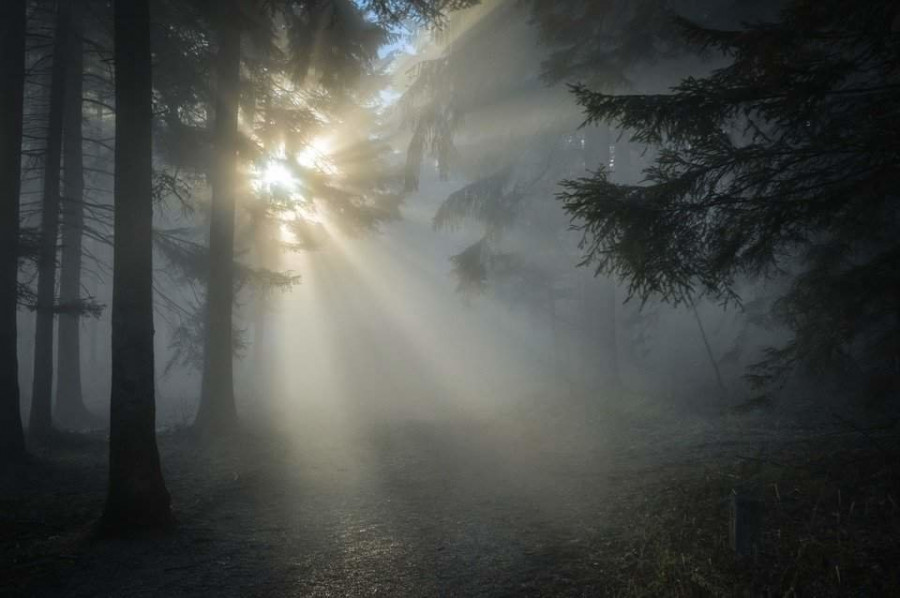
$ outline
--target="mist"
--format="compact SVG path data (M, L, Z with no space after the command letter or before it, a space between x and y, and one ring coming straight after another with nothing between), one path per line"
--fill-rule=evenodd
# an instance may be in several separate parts
M896 591L898 409L897 230L899 10L891 3L773 1L317 0L313 1L7 0L0 9L0 310L0 539L1 595L549 596L890 595Z

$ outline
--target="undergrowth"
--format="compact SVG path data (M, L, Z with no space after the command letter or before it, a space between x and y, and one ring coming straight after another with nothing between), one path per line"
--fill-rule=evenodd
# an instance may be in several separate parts
M870 434L824 435L789 444L767 454L747 455L725 464L714 466L671 466L648 477L637 499L619 503L631 512L621 513L618 520L632 522L619 536L617 555L606 555L610 595L632 596L900 596L900 478L898 474L898 438L895 432L876 437ZM730 496L733 491L751 494L763 503L762 533L755 554L739 557L731 550L729 538Z

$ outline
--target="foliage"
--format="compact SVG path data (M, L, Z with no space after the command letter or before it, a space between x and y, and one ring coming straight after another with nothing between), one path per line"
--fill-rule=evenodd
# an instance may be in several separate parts
M687 78L666 95L608 95L579 85L572 88L587 115L587 124L610 121L630 130L634 141L662 146L642 185L614 185L601 167L593 176L566 181L559 196L583 237L584 263L627 280L632 294L644 299L654 295L676 304L701 293L725 301L739 300L734 289L738 277L763 277L797 267L801 272L776 309L795 334L793 342L770 354L758 381L769 381L787 372L793 363L829 363L852 354L889 368L900 347L896 318L899 288L896 192L900 162L900 74L897 70L900 36L892 26L900 10L893 2L881 1L858 5L836 0L815 3L797 0L784 10L778 23L753 25L739 31L714 30L681 20L687 39L701 48L721 51L733 62L702 78Z
M552 50L543 65L544 77L549 83L576 77L586 78L607 88L620 87L631 83L627 72L637 63L650 62L675 53L681 44L670 26L670 3L656 0L621 1L566 0L562 2L551 0L530 0L532 22L538 27L542 43Z
M458 100L454 85L457 79L451 71L456 65L449 56L418 63L413 70L414 81L401 100L401 108L412 133L408 148L405 175L405 191L413 191L418 189L420 172L424 155L429 154L433 156L438 167L440 179L447 180L451 161L457 154L452 139L462 120L462 113L457 104Z
M476 181L449 195L434 216L433 225L436 230L457 228L465 219L473 219L485 225L486 236L494 238L499 236L503 230L511 226L515 217L516 206L520 203L521 193L516 189L510 189L511 168L507 167L500 171L483 179Z
M480 0L363 0L359 3L364 10L372 12L384 21L399 23L409 19L422 23L441 24L449 12L460 10L478 4Z

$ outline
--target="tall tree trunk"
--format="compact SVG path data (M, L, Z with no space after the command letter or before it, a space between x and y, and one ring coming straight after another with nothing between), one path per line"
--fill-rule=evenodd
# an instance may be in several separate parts
M212 202L209 249L210 255L202 394L196 424L201 433L227 430L236 426L236 412L233 386L232 311L234 296L234 242L237 157L237 131L240 61L240 32L237 21L237 6L235 0L227 0L220 9L218 26L219 36L214 132L215 157L212 172Z
M8 465L21 462L26 455L19 401L17 342L17 256L23 103L25 61L26 0L4 0L0 5L0 84L2 88L0 95L0 464Z
M257 399L269 396L272 388L273 358L268 322L269 312L271 308L271 299L268 292L258 294L253 307L253 342L251 351L254 392ZM277 248L273 244L280 234L276 223L262 214L255 230L255 247L258 261L257 267L278 270L280 254Z
M148 0L114 0L116 129L115 135L114 256L112 323L112 372L110 418L109 486L101 530L109 535L136 528L157 527L171 522L170 498L163 479L155 434L155 394L152 287L152 130L150 24Z
M727 399L727 389L724 383L718 363L710 345L709 340L694 301L689 296L688 301L689 307L693 314L702 340L712 369L714 373L722 399Z
M251 371L254 396L258 399L269 395L271 377L271 357L268 350L267 316L270 304L268 293L258 293L253 303L252 321L253 337L251 348ZM265 200L260 202L255 208L253 231L253 245L257 267L275 269L278 252L272 250L272 243L278 232L268 217ZM255 121L256 107L256 96L252 85L248 85L242 90L243 96L242 108L247 122L252 130Z
M56 278L56 253L59 221L61 153L65 88L67 39L70 26L71 2L61 0L58 4L51 76L48 123L44 165L40 246L39 250L33 385L29 427L29 435L38 440L44 439L51 432L52 424L51 418L53 373L53 333Z
M63 131L63 149L64 197L62 203L62 243L60 269L60 305L74 306L80 298L81 276L84 180L83 174L82 125L83 20L81 0L72 0L70 31L67 47L66 95ZM76 428L91 424L93 419L84 405L82 393L80 339L79 329L80 318L76 309L59 314L57 364L56 421L63 426Z

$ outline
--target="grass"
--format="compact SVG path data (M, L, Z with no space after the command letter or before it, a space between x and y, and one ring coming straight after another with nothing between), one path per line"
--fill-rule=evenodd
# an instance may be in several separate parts
M618 556L609 561L611 580L610 594L625 596L877 596L900 595L900 522L897 436L861 437L857 434L819 436L790 444L768 454L749 455L721 465L701 467L672 466L648 477L640 498L635 498L618 520L630 522L630 528L619 536ZM761 540L754 556L736 557L729 543L730 495L734 489L754 495L763 503Z

